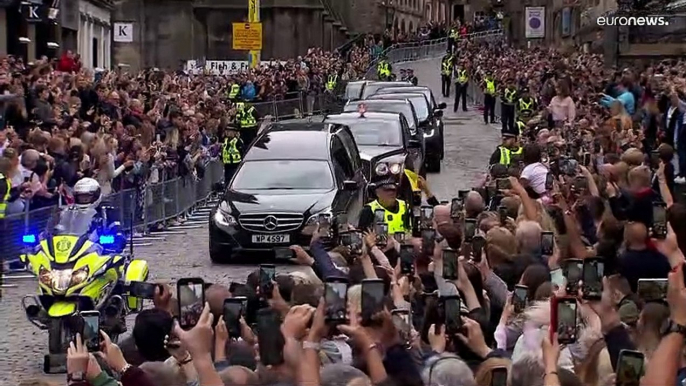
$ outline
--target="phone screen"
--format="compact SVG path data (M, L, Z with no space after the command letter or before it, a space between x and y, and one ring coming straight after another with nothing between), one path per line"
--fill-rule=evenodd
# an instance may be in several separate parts
M402 339L406 341L410 338L410 334L412 327L411 313L407 310L396 309L392 311L392 319L395 326L400 333Z
M546 178L545 185L545 189L549 191L553 189L554 187L554 177L552 173L547 173Z
M464 225L465 241L471 241L474 236L476 232L476 219L466 219Z
M188 279L180 279L177 283L177 295L179 306L179 322L182 328L186 329L194 327L198 322L203 310L205 301L204 286L204 281L199 278L190 278Z
M385 222L385 210L381 209L377 209L376 211L375 209L374 215L375 223Z
M653 237L661 239L665 238L667 234L667 220L666 209L665 205L656 202L653 206L652 214L653 220L652 229Z
M432 222L434 213L434 208L429 206L424 206L421 208L422 220L423 222L428 225Z
M546 256L550 256L553 254L554 246L554 236L553 232L542 232L541 235L541 251L542 255Z
M405 242L405 233L403 232L395 232L393 236L396 241L401 244Z
M353 231L351 232L350 233L350 242L349 246L350 250L353 255L359 255L362 253L363 239L361 232Z
M472 244L472 260L475 262L481 262L483 253L483 249L485 248L486 243L486 239L479 235L477 235L472 238L471 246Z
M507 225L508 211L507 207L501 205L501 206L498 207L498 211L500 223L502 225Z
M602 294L602 279L604 275L604 262L599 259L585 259L583 263L583 270L582 274L583 280L583 299L600 299Z
M435 230L430 229L426 229L421 232L422 238L422 249L424 253L428 255L432 255L434 250Z
M349 285L345 282L327 282L325 285L326 321L345 322L346 318L347 292Z
M373 279L371 280L363 280L362 283L361 305L362 311L362 319L365 324L371 322L373 316L377 313L383 311L384 293L384 285L383 280Z
M659 168L660 159L659 157L660 153L657 151L652 151L651 154L650 161L651 165L650 165L652 169L656 169Z
M462 200L459 198L453 198L451 204L451 210L450 208L452 218L456 218L460 217L463 205L462 204Z
M498 178L496 181L496 189L499 190L507 190L512 188L510 180L507 178Z
M280 328L281 322L279 315L275 311L270 308L262 308L257 313L257 335L259 343L259 354L261 363L267 366L276 366L284 363L283 350L285 344L285 340Z
M275 279L275 265L268 265L260 265L259 272L259 279L260 295L265 298L270 298L272 295L273 288L273 283Z
M276 260L288 260L292 258L294 258L294 251L289 248L274 248L275 256Z
M459 332L462 326L461 313L461 302L459 297L455 296L456 297L449 297L444 299L445 325L445 330L448 335L453 335Z
M660 301L666 298L667 291L668 285L668 279L639 279L637 287L637 294L639 298L646 302Z
M576 341L577 333L577 303L575 299L560 299L557 303L557 325L558 341L561 343L572 343Z
M508 373L506 368L496 368L491 371L491 386L507 386L507 381Z
M129 292L132 296L143 299L153 299L155 295L155 291L158 285L156 284L144 282L132 281L129 285Z
M458 280L458 256L457 251L451 249L443 249L443 278L447 280Z
M566 288L567 288L566 292L571 295L575 295L578 291L578 286L579 282L583 279L582 274L583 265L583 261L578 259L570 259L562 262L562 267L563 275L566 279L567 283Z
M82 336L84 344L89 352L96 352L100 351L100 341L101 337L100 332L100 313L97 311L89 311L80 313L83 320L83 329Z
M580 192L588 188L588 183L586 178L582 176L577 176L579 177L575 177L573 184L573 188L576 192Z
M329 215L325 214L320 214L318 217L319 231L323 234L328 235L330 232L331 224L331 220Z
M380 245L384 245L387 243L388 231L388 224L384 223L379 223L375 225L375 232L377 236L377 244Z
M616 385L621 386L636 386L640 385L640 380L643 374L645 358L643 353L637 351L621 350L619 356L616 375Z
M241 332L240 319L243 313L243 300L234 298L229 298L224 300L223 309L223 318L227 328L230 337L235 338L241 336Z
M414 246L410 245L402 245L400 251L401 275L412 275L414 272Z
M528 287L520 285L516 285L514 290L512 303L514 307L515 313L521 313L526 307L528 299Z

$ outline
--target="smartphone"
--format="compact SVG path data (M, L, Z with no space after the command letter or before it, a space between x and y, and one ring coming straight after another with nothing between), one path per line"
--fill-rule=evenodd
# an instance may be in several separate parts
M480 263L482 259L483 251L486 245L486 240L483 236L479 235L475 235L472 239L471 243L472 249L472 260L477 263Z
M551 315L551 332L556 331L558 335L558 342L561 344L570 344L575 342L577 338L577 301L575 297L553 297L553 305Z
M602 293L602 281L604 274L604 258L596 257L594 258L588 258L583 260L582 275L583 284L582 287L582 298L588 300L597 300L601 299Z
M653 221L651 229L652 237L659 239L665 239L667 235L667 222L666 205L663 203L657 202L653 204L653 208L652 213Z
M516 285L513 294L512 299L512 303L514 307L514 313L518 314L524 311L528 302L528 287L523 285Z
M274 248L275 258L275 259L280 260L289 260L295 257L295 251L294 251L289 248Z
M587 167L590 165L591 161L591 154L586 152L582 154L582 165Z
M473 218L467 218L469 219L465 219L464 228L464 233L465 241L467 242L471 242L476 233L476 228L477 220Z
M422 198L422 192L420 191L416 191L412 193L412 205L417 207L421 206Z
M350 250L352 255L358 256L362 254L363 240L363 236L361 232L357 231L352 231L348 233L350 234L350 242L348 246Z
M376 223L380 223L385 222L385 210L381 209L378 209L374 211L374 222Z
M541 252L543 256L552 256L554 249L554 232L541 232Z
M588 189L588 182L585 176L576 176L572 184L572 188L574 192L582 192L587 189Z
M319 230L321 234L328 235L330 235L331 227L331 219L330 215L326 214L320 214L318 217Z
M377 237L376 242L377 245L384 246L387 244L388 232L388 224L384 223L377 223L375 226L375 232Z
M642 376L645 362L645 358L644 354L638 351L628 350L621 350L619 354L616 370L616 386L636 386L640 385L640 380Z
M499 190L507 190L512 189L512 186L510 181L509 178L498 178L496 181L496 189Z
M89 352L96 352L100 351L101 336L100 333L100 311L83 311L79 313L83 320L82 339L84 344Z
M230 337L235 339L241 336L241 330L240 319L243 315L244 311L244 303L242 299L238 298L228 298L224 300L223 307L223 319L225 323Z
M325 305L326 303L325 317L327 322L338 323L344 323L347 318L347 314L346 310L347 304L347 298L348 284L346 280L332 279L328 279L325 285Z
M401 337L407 338L403 340L409 341L410 335L412 328L412 324L411 311L404 309L395 309L391 311L391 313L393 322L396 328L400 333Z
M503 367L498 367L500 368L495 368L491 370L491 381L490 386L507 386L507 382L508 374L507 368Z
M547 173L546 177L545 186L546 191L550 191L553 190L554 186L554 177L552 173Z
M660 301L666 299L668 284L668 279L639 279L637 286L637 294L640 299L647 303L648 302Z
M423 253L430 256L433 255L434 248L435 242L435 230L431 229L426 229L421 231L422 245L422 249Z
M547 153L545 152L541 152L541 163L547 164L549 160L549 157Z
M263 264L259 266L259 284L260 294L263 298L270 299L274 288L273 283L275 279L275 266L270 264Z
M382 311L384 307L384 300L385 292L383 279L363 279L361 286L361 305L362 323L367 325L371 323L374 315Z
M155 295L155 289L160 286L158 284L143 282L136 281L132 281L129 285L129 294L134 297L142 299L153 299Z
M406 236L404 232L395 232L393 236L395 240L396 241L400 244L403 244L405 241L405 236Z
M453 295L449 296L444 296L440 298L442 306L444 324L446 335L454 335L461 332L462 325L461 312L461 298L457 295Z
M498 207L498 211L500 223L503 226L507 224L508 212L508 208L505 206L501 205L499 206Z
M459 270L458 267L459 261L458 252L451 248L444 248L443 251L443 278L446 280L453 281L458 279L458 274Z
M451 218L458 218L461 216L461 212L463 208L463 200L460 198L453 198L451 202L450 214Z
M400 257L401 275L414 275L414 245L402 245L400 249Z
M161 142L161 136L162 135L158 134L156 136L156 142L159 143Z
M651 169L657 169L659 168L660 160L660 155L659 151L656 150L651 152L650 161L650 165Z
M568 259L561 262L561 267L563 275L566 279L566 293L575 296L578 292L579 287L579 283L583 278L582 274L583 264L583 260L579 259Z
M184 329L189 329L195 326L198 322L203 310L205 303L204 280L200 278L182 278L177 281L177 296L179 315L179 324Z
M458 190L458 198L463 202L465 201L470 192L470 190Z
M281 323L280 317L276 311L270 308L264 308L257 311L256 322L257 337L259 342L259 354L261 363L266 366L277 366L284 363L283 351L285 343L285 339L280 329Z
M425 227L430 228L432 224L433 220L434 212L434 208L430 206L422 206L421 208L421 212L422 222L424 223Z
M24 181L24 183L28 183L30 182L30 178L28 177L24 177L23 183Z

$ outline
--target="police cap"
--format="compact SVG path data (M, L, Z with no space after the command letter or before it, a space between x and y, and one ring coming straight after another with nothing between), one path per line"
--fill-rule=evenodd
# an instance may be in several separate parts
M376 178L372 178L371 186L373 189L384 188L388 187L389 188L397 188L399 184L399 179L393 176L377 176Z
M513 139L517 138L517 135L513 133L505 131L505 132L502 133L502 137L503 139L507 139L511 138Z
M521 88L520 91L522 93L527 93L529 92L529 88L526 86L525 86Z

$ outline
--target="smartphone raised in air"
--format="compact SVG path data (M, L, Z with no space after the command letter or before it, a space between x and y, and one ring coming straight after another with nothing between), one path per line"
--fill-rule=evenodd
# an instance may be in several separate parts
M400 257L401 275L414 275L414 245L401 245L400 250Z
M384 303L385 289L383 280L379 279L363 279L361 286L361 304L362 324L370 324L374 315L382 311L384 307Z
M184 329L189 329L195 326L198 322L203 310L205 302L204 283L203 279L199 278L182 278L177 281L177 297L179 313L179 324Z
M289 259L295 258L295 251L294 251L289 248L274 248L275 259L278 260L291 260Z
M241 336L241 330L240 319L243 315L244 309L244 303L242 299L238 298L228 298L224 300L223 307L223 319L230 337L235 339Z
M259 354L261 363L266 366L277 366L284 363L283 351L285 343L285 339L280 329L281 323L281 319L278 313L274 310L270 308L264 308L257 311L256 322L257 337L259 342Z
M473 218L466 218L464 224L464 237L466 242L471 242L476 233L477 220Z
M405 236L406 236L404 232L397 232L393 234L394 239L400 244L403 244L405 241Z
M650 165L651 169L655 169L654 170L659 168L660 160L660 155L659 151L656 150L651 152L650 161Z
M582 274L583 266L583 260L579 259L568 259L561 262L561 267L563 275L566 280L566 293L572 295L577 295L579 287L579 283L583 278Z
M654 202L652 209L652 216L653 220L651 230L651 234L653 238L660 239L665 239L667 235L667 221L666 204L659 202Z
M421 220L425 228L431 228L433 223L434 209L432 206L422 206L421 209Z
M347 318L346 305L347 307L347 301L348 281L341 279L327 279L325 286L325 302L326 306L325 317L327 322L338 323L344 323Z
M458 252L451 248L444 248L443 251L443 271L442 275L445 280L453 281L458 279L458 274L459 270L458 267L459 261Z
M541 232L541 254L544 256L552 256L554 249L554 232Z
M331 233L331 216L328 214L319 214L318 218L319 232L324 235L330 235Z
M378 209L374 211L374 222L376 223L380 223L385 222L385 210L381 209Z
M508 208L505 206L501 205L497 207L498 211L500 224L501 226L505 226L507 224L508 212Z
M577 328L577 299L574 297L553 297L551 306L551 338L553 332L557 332L559 344L570 344L576 342L578 333Z
M491 370L491 381L490 386L507 386L507 382L508 374L507 368L503 367L498 367L500 368L495 368Z
M435 242L435 230L431 229L425 229L421 231L422 243L422 250L424 254L432 256L433 254Z
M135 281L131 281L129 284L129 292L131 296L142 299L153 299L155 295L156 287L157 289L160 285L152 283L143 282Z
M83 343L89 352L96 352L100 351L101 336L100 331L100 311L81 311L80 315L83 321L82 336Z
M461 332L462 325L461 312L461 298L457 295L453 295L449 296L444 296L440 297L440 306L442 310L444 318L443 319L446 334L451 336Z
M548 192L549 191L553 190L554 186L554 177L552 173L547 173L545 183L545 188Z
M374 228L376 235L376 244L380 246L384 246L387 244L388 236L388 224L384 223L379 223L375 224Z
M486 245L486 240L483 236L479 235L475 235L472 239L471 244L472 248L472 260L477 263L480 263L482 260L483 251Z
M639 386L641 377L642 377L645 362L645 358L644 354L638 351L628 350L621 350L619 354L616 370L616 386Z
M512 186L510 181L509 178L498 178L496 181L496 189L499 190L507 190L512 189Z
M668 284L668 279L639 279L637 286L637 294L640 299L647 303L648 302L660 301L666 299Z
M276 270L275 265L269 264L261 264L259 267L259 288L261 297L267 299L271 298L274 287L273 283L275 279Z
M598 300L601 298L603 289L602 282L604 274L604 259L599 257L595 257L593 258L587 258L583 260L582 277L582 298L588 300Z
M455 219L456 218L460 218L463 207L463 200L460 198L453 198L451 202L450 214L451 218Z
M407 338L410 338L410 334L412 329L412 321L411 314L410 310L402 309L395 309L391 311L391 313L393 322L395 326L401 334Z
M517 314L521 313L525 309L528 302L528 287L523 285L516 285L514 291L513 290L512 303L514 308L514 312Z

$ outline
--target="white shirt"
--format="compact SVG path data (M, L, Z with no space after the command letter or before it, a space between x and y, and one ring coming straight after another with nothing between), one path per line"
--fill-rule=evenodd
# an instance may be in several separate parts
M543 164L539 162L527 165L522 171L520 178L526 179L529 183L529 185L535 192L539 194L543 194L546 192L545 185L546 180L549 169Z

